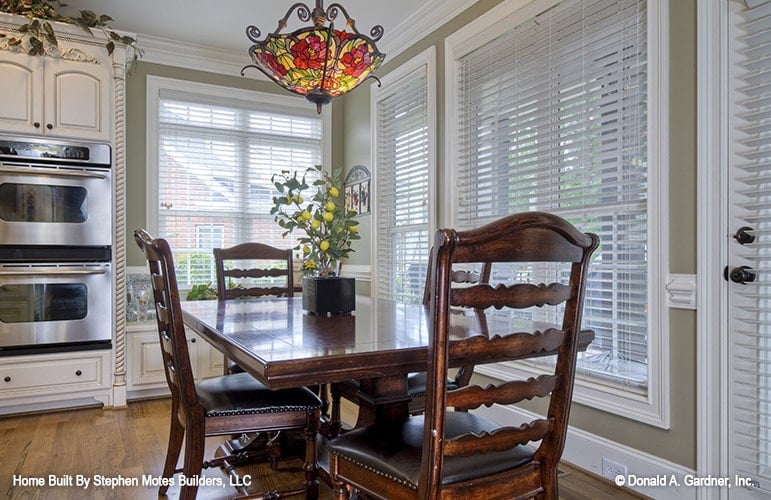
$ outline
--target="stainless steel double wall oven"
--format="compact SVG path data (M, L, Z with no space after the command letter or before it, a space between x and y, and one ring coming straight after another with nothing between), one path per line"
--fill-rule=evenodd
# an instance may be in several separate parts
M112 339L113 289L112 247L113 191L111 148L106 144L0 135L0 355L110 348Z

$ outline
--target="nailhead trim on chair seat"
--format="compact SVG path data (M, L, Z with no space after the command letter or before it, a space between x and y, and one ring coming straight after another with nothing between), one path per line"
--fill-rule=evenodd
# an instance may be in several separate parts
M205 414L212 417L254 414L281 413L289 411L289 412L300 411L312 411L316 407L304 406L282 406L282 407L250 409L243 409L228 411L209 411Z
M379 476L384 477L396 483L407 487L417 492L417 485L398 477L385 473L382 471L369 466L351 458L343 455L339 455L335 453L343 459L354 464Z
M301 410L310 411L321 407L321 400L307 388L299 388L271 391L247 373L238 373L204 380L196 385L196 389L200 403L206 410L207 416L224 416L291 412Z
M385 435L373 426L349 431L330 441L328 445L328 452L398 483L415 489L419 476L422 448L423 426L424 416L412 416L393 434ZM502 471L532 462L534 450L528 446L522 445L509 450L459 457L447 457L443 471L443 482L449 484ZM446 415L445 435L451 437L467 432L478 434L497 428L497 424L486 418L467 412L451 412Z

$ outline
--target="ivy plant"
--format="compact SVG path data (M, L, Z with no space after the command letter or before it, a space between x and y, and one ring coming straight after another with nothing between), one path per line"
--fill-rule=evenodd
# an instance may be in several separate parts
M27 17L28 21L19 27L19 36L10 36L8 42L12 46L24 46L28 55L44 55L46 44L58 47L58 43L51 20L78 26L93 37L94 29L100 30L108 38L105 46L109 55L113 53L116 43L122 43L132 48L131 65L142 55L142 51L136 45L136 40L132 37L120 34L113 30L109 23L114 20L109 15L99 15L89 10L82 10L75 16L64 15L60 10L68 6L59 0L0 0L0 11ZM3 38L9 35L0 34Z

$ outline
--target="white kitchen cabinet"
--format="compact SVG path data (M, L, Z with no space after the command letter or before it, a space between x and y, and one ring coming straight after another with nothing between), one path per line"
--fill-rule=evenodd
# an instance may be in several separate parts
M78 27L64 23L53 23L59 47L45 46L45 55L29 56L24 47L10 42L29 20L26 16L0 13L0 134L16 134L24 136L94 141L110 144L114 153L112 167L114 209L111 218L102 221L118 230L112 249L114 271L113 284L113 346L111 350L0 357L0 414L16 411L31 411L65 405L73 407L101 403L107 406L124 407L126 403L126 350L125 293L124 283L126 244L123 232L125 217L125 122L126 46L116 42L113 53L109 55L105 46L108 38L97 30L90 35ZM85 365L76 369L72 376L72 360Z
M11 356L0 357L0 414L15 413L21 409L48 408L63 406L78 406L92 404L111 405L112 373L112 350L94 350L61 353Z
M99 58L87 55L85 51L71 47L65 54L78 53L81 60L35 56L12 52L0 51L0 95L6 96L0 102L0 131L34 136L45 135L56 137L112 141L112 111L114 107L111 58L103 56ZM93 53L105 48L87 47Z
M154 322L141 322L127 327L127 396L128 400L159 395L164 395L169 393L165 376L157 329ZM223 375L223 355L198 336L188 331L188 348L192 367L197 380Z
M223 375L224 371L224 355L204 340L188 330L187 334L189 339L195 339L197 346L196 355L197 359L195 365L197 369L196 375L197 379L204 379Z
M150 390L160 388L167 394L167 386L157 332L150 327L128 326L127 331L128 344L127 349L127 389L130 397L132 391L139 389Z

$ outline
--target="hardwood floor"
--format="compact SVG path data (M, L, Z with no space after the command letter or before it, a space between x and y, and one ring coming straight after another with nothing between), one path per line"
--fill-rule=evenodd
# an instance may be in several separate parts
M143 484L143 478L156 479L160 474L165 456L168 433L170 404L168 399L131 402L126 410L83 409L31 415L0 418L0 496L10 499L157 499L157 485ZM582 500L641 498L615 486L609 482L563 463L564 474L560 479L560 498ZM258 492L302 483L301 460L289 458L280 462L278 471L271 471L267 465L255 465L239 468L239 473L250 475L253 482L250 491ZM204 471L203 477L222 481L224 485L200 487L198 498L205 500L227 499L236 495L235 489L229 485L229 477L218 469ZM207 442L207 456L211 456L221 440L210 438ZM332 499L330 489L322 483L321 500ZM172 487L169 493L170 498L178 497L178 487ZM78 476L90 480L90 485L77 484ZM37 480L44 486L33 486ZM343 420L350 421L350 413Z

